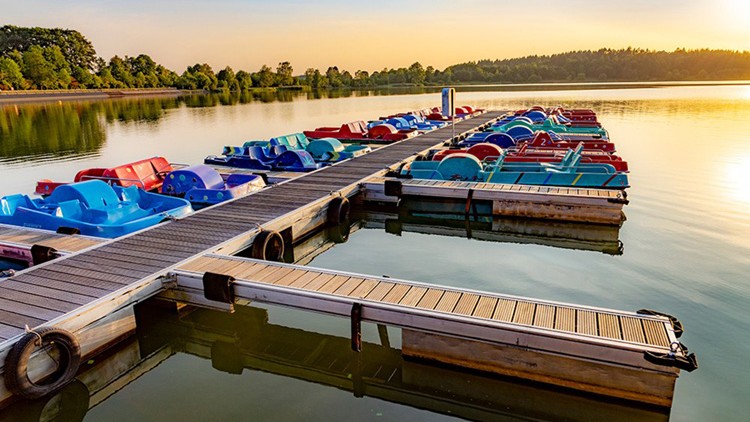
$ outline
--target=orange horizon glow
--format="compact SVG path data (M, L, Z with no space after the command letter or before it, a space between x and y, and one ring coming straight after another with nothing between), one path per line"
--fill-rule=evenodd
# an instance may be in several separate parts
M148 54L156 61L178 72L195 63L208 63L216 70L228 65L234 68L255 71L265 64L274 68L280 61L291 61L297 75L312 67L324 69L332 65L351 71L362 69L372 72L387 67L407 67L415 61L441 69L460 62L560 53L568 51L634 47L661 50L708 48L739 50L750 50L750 4L740 0L668 0L658 3L642 0L632 0L626 4L611 4L587 0L558 1L530 0L521 4L503 4L470 0L458 2L416 0L403 2L382 0L376 5L330 0L322 0L314 4L296 0L265 2L250 0L224 0L213 2L156 0L148 2L136 0L127 3L85 0L72 4L43 0L30 0L4 6L4 23L22 26L62 27L79 30L89 39L102 57Z

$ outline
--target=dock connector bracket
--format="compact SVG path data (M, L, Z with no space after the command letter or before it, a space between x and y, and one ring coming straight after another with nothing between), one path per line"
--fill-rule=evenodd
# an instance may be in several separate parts
M361 352L362 348L361 324L362 316L362 305L359 303L354 303L352 307L351 314L351 344L352 350L357 352Z
M31 246L30 250L32 257L32 261L33 265L38 265L52 260L59 257L60 255L57 250L51 247L35 244Z
M384 194L387 196L393 196L398 197L402 196L402 185L401 181L395 180L386 180L384 183Z
M644 359L651 363L659 365L675 367L679 369L691 372L698 368L698 364L696 354L688 352L688 348L679 342L673 342L668 353L658 353L647 351L644 352Z
M235 297L232 285L235 280L234 277L228 275L209 272L205 272L202 278L204 293L204 297L209 300L230 304L233 304Z

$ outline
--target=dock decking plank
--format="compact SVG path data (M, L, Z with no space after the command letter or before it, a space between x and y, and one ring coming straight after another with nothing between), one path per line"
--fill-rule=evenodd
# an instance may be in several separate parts
M518 301L516 306L516 310L513 316L513 322L516 323L528 325L532 325L534 319L536 304L530 302L522 301Z
M453 312L460 297L461 297L461 293L452 291L446 291L443 295L440 300L434 308L435 311L448 312L450 313Z
M492 318L498 320L506 322L511 322L513 319L516 311L517 301L504 299L499 299Z
M534 326L546 328L554 328L555 312L555 307L550 305L541 304L537 304L536 311L533 322Z
M427 309L434 310L440 300L445 293L445 291L441 289L428 288L425 293L416 305L418 307Z
M462 293L460 298L457 303L454 309L454 312L459 314L466 315L472 315L476 308L480 298L480 296L476 294L468 293Z
M366 279L361 283L357 287L347 294L347 296L361 298L365 298L372 293L379 284L377 280L370 279ZM386 291L383 295L388 292Z
M645 343L646 341L645 336L642 325L639 319L631 317L624 316L620 316L620 321L622 329L622 337L624 340L639 343Z
M666 332L664 323L652 320L643 319L642 322L645 335L646 339L649 344L665 347L670 347L669 339Z
M371 291L364 296L365 299L376 301L385 301L385 299L392 289L397 285L393 283L385 282L380 281ZM401 299L399 297L397 300ZM393 301L390 303L394 303Z
M576 310L576 332L578 333L596 336L598 335L596 314L591 311L582 310L578 309L580 310Z
M576 319L575 315L576 313L575 309L561 306L557 306L555 317L555 324L554 328L558 330L572 332L576 332Z
M480 296L480 297L473 313L472 312L472 316L476 317L489 319L493 318L498 300L497 298L490 297L484 296Z
M619 320L618 316L600 312L597 312L597 316L598 326L600 336L617 339L621 339L622 338L619 324Z

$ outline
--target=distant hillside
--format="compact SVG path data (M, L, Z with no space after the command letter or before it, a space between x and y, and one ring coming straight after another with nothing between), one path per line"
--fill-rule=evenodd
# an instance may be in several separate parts
M107 61L97 56L93 46L79 31L57 28L27 28L8 25L0 27L0 90L115 88L170 88L242 91L255 87L364 88L410 85L414 86L471 83L518 83L584 81L624 81L717 80L750 79L750 53L724 50L677 50L669 52L628 48L619 50L576 51L548 56L529 56L520 58L496 60L483 60L450 66L442 71L416 62L407 68L388 69L372 72L358 70L353 73L331 65L324 71L308 67L303 75L295 76L291 62L283 61L274 69L265 64L256 72L241 70L236 72L228 66L216 72L207 64L197 63L188 67L180 74L157 63L147 55L112 57Z
M741 52L726 50L711 50L707 49L693 50L678 49L673 52L657 51L628 48L619 50L605 49L594 51L578 51L546 56L528 56L520 58L496 60L484 60L450 66L445 71L451 73L452 81L477 81L514 83L564 81L657 81L680 80L729 80L750 79L750 52Z

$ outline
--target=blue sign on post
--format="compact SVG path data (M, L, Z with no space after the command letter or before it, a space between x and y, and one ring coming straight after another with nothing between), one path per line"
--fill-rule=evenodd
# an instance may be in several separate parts
M453 88L442 88L442 112L443 116L448 117L453 117L455 109L454 107L455 89Z

